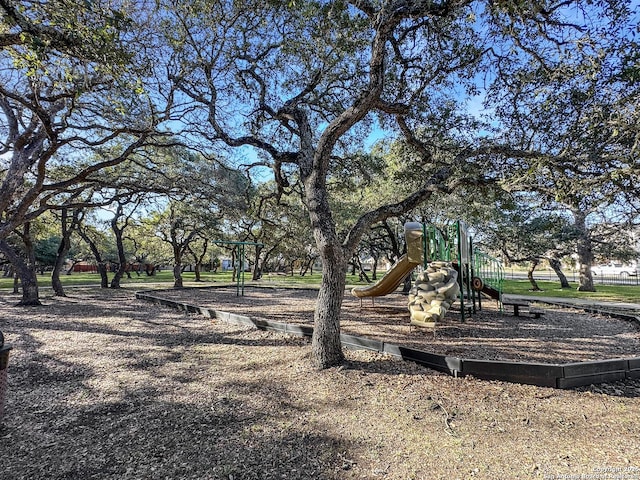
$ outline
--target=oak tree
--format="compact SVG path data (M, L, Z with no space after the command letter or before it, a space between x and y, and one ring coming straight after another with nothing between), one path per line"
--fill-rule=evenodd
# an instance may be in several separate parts
M487 177L497 179L501 164L513 158L535 158L528 146L505 139L490 139L456 114L464 107L465 99L478 93L480 74L486 72L488 81L502 75L506 57L514 65L563 67L559 61L592 39L588 25L575 25L565 19L570 7L563 1L490 2L457 0L311 1L293 2L274 0L267 2L198 0L188 3L160 2L164 7L160 14L168 45L174 50L167 67L178 90L185 136L197 147L219 144L247 155L245 162L263 170L268 167L283 194L301 192L324 271L315 310L312 356L315 366L325 368L342 362L339 314L344 291L347 265L364 233L375 223L411 210L437 192L447 193L458 185L477 181L478 164L482 164ZM337 200L332 180L337 169L358 164L354 151L360 149L373 126L403 136L419 160L420 184L400 198L370 206L344 229L338 229L333 205ZM434 120L446 130L444 138L438 137L436 129L424 130ZM596 13L606 15L605 7L592 6Z

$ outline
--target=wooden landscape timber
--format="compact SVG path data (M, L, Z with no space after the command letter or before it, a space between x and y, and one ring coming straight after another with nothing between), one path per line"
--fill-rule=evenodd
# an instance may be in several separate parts
M634 378L640 378L640 357L635 357L578 362L557 363L551 364L547 363L477 359L437 354L373 339L362 336L342 333L341 340L344 348L370 351L391 355L457 377L470 376L487 380L495 380L562 389ZM238 325L251 325L259 329L300 336L310 337L314 331L311 326L295 325L285 322L278 322L184 303L162 297L162 290L136 292L136 298L147 301L194 313L198 313L206 317Z

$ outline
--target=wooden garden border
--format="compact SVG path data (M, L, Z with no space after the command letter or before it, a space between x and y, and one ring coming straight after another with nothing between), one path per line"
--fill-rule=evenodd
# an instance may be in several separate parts
M388 354L456 377L469 375L481 379L502 381L562 389L640 377L640 357L625 358L555 364L503 361L462 358L440 355L350 334L341 334L341 341L345 348L371 351ZM183 303L154 296L152 293L160 290L136 292L136 298L183 311L200 314L207 318L216 319L230 324L252 326L258 329L311 338L313 327L265 320L243 315ZM627 319L640 321L637 317Z

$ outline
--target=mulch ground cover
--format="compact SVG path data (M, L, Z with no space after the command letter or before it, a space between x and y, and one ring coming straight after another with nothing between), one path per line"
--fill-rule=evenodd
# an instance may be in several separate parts
M563 390L449 376L378 354L348 351L346 365L321 371L311 369L309 340L226 324L137 300L131 290L74 289L64 299L43 295L43 307L15 307L18 297L0 293L0 328L13 348L9 361L5 418L0 430L0 479L227 479L457 479L608 478L640 479L640 381L634 380ZM515 355L515 346L501 347L491 332L507 330L508 317L495 316L475 325L476 319L461 326L454 317L439 328L435 341L430 333L409 331L400 305L376 303L376 309L362 309L345 298L352 319L344 318L344 328L367 329L370 336L385 335L398 341L399 335L436 348L467 348L477 342L493 355ZM638 332L611 319L587 314L587 323L599 322L601 333L589 346L576 350L574 339L584 338L567 331L571 323L555 325L551 338L566 332L551 355L539 344L526 357L556 359L566 344L567 354L597 356L613 351L629 353ZM284 306L293 302L271 290L271 301L250 295L232 302L247 302L264 311L277 304L273 314L299 323L303 315L284 312ZM536 321L520 318L518 338L528 343ZM558 311L544 316L550 320L555 314L570 318L581 313ZM485 335L467 336L485 329Z
M410 328L407 296L397 293L383 297L358 299L345 292L341 314L341 328L343 332L364 336L394 344L406 346L444 355L491 360L511 360L554 363L637 356L640 351L640 324L636 322L547 305L542 308L545 314L537 318L524 313L517 317L511 311L502 313L498 309L495 301L484 300L474 314L466 314L463 322L459 310L450 310L444 321L438 323L434 337L433 329ZM311 289L275 289L246 287L243 295L237 295L236 288L194 288L164 291L157 295L177 301L279 322L312 325L317 292Z

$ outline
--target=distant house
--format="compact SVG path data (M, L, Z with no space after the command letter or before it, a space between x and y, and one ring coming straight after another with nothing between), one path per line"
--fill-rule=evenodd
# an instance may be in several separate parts
M72 272L85 273L97 273L97 265L93 264L94 263L87 262L81 261L83 262L78 262L73 265Z

